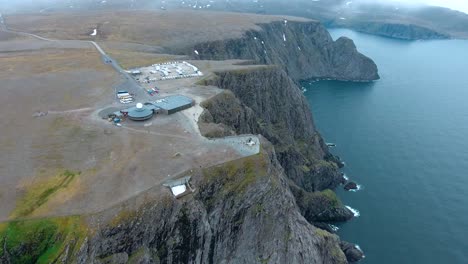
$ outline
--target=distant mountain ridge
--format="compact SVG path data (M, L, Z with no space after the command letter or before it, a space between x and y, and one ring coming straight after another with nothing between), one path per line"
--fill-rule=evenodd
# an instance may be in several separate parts
M136 10L147 9L156 9L169 10L178 9L231 11L235 12L298 16L320 20L326 27L343 27L370 34L400 39L412 40L427 39L442 39L455 38L464 39L468 38L468 14L446 8L429 6L417 8L413 8L396 4L381 5L375 4L356 4L351 1L338 0L324 1L309 1L303 0L289 1L267 0L233 0L229 1L209 0L189 0L185 1L179 0L156 1L144 0L135 1L125 0L101 1L94 0L54 1L40 1L28 6L19 5L6 11L15 12L40 12L44 13L67 10L73 11L80 10L97 10L132 9Z

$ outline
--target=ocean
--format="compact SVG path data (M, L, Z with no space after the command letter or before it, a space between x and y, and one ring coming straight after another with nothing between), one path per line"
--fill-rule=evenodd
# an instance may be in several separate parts
M358 244L364 251L367 257L361 263L468 263L468 41L458 40L414 41L403 41L368 35L342 29L329 30L334 39L343 35L352 38L360 51L374 60L378 66L381 80L370 83L352 83L332 81L304 82L305 94L312 108L316 125L326 142L332 142L338 145L331 151L347 163L343 171L349 179L357 182L362 188L356 192L346 192L340 188L337 192L345 204L359 211L360 216L340 225L338 234L344 240Z

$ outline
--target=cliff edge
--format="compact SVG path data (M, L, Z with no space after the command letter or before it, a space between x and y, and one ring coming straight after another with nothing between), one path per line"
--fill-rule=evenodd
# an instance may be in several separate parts
M229 59L242 59L253 60L260 64L280 65L290 77L296 81L307 79L332 79L350 81L371 81L379 79L377 66L371 59L358 52L352 40L344 37L334 41L328 32L319 22L313 21L302 22L285 20L264 24L259 24L260 30L248 30L242 37L237 38L200 43L188 48L176 52L191 55L198 59L218 60Z

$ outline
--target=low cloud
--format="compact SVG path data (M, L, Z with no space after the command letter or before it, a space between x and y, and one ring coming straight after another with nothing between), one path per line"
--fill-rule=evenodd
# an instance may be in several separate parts
M385 5L398 6L410 8L417 8L427 6L437 6L444 7L468 13L468 0L403 0L405 1L399 0L350 0L345 2L345 5L353 5L357 6L367 4L376 4Z

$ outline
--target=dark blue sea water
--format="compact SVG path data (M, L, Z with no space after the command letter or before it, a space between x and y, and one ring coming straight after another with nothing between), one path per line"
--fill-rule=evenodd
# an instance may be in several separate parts
M374 60L379 68L381 80L373 83L348 83L329 81L302 84L307 88L306 96L312 107L316 124L326 141L338 144L332 151L346 162L344 170L348 177L362 185L363 189L355 193L338 191L344 203L360 211L360 216L340 226L338 233L343 239L359 244L366 254L365 263L468 263L468 41L453 40L408 42L366 35L347 30L331 30L332 37L347 36L354 40L359 50Z

